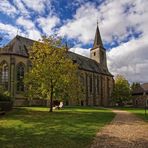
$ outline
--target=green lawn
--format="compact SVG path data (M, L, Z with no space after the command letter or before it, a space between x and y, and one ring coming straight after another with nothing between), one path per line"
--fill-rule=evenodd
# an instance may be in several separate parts
M61 110L57 110L52 113L48 113L48 108L35 107L17 108L3 116L0 117L0 148L6 147L25 148L42 148L46 147L53 148L84 148L89 147L97 131L102 127L113 119L114 115L110 110L101 109L97 108L75 107L68 107Z

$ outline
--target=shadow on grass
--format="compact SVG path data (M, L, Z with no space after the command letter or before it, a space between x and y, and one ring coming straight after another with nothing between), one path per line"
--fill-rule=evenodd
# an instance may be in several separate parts
M87 147L91 142L97 131L103 126L111 121L114 116L114 114L107 110L101 110L93 108L67 108L60 110L54 111L53 113L49 113L47 108L16 108L5 116L1 118L0 125L0 146L31 147L50 147L55 148L60 146L65 148L69 147L73 148L82 147Z

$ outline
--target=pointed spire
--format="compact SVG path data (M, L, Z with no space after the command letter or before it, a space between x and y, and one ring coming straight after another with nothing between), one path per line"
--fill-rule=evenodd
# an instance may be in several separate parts
M94 41L93 48L95 48L99 46L103 46L102 40L101 37L98 25L98 19L97 21L97 25L95 37Z

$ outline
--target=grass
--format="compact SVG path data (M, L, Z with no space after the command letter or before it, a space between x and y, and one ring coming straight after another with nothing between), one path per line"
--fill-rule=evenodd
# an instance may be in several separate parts
M128 111L135 114L136 115L142 119L146 121L148 121L148 110L147 108L147 113L145 117L145 109L143 108L133 108L125 107L121 107L123 108L119 108L119 109Z
M13 109L13 111L8 113L4 116L0 118L0 148L6 147L10 147L21 148L19 147L28 148L42 148L46 147L55 148L84 148L89 147L97 131L101 129L104 125L108 123L113 119L114 115L110 110L96 108L76 107L65 108L61 110L57 110L52 113L48 113L49 108L37 107L28 107L24 108L17 108Z

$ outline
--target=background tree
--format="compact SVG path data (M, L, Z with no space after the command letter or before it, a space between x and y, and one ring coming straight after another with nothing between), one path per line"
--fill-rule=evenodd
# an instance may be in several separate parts
M82 86L78 78L78 66L68 57L67 53L67 49L62 45L61 40L56 38L57 37L52 37L46 38L44 37L41 42L35 42L29 53L29 58L32 64L32 68L29 72L25 77L25 83L27 87L29 96L31 98L35 97L40 98L38 97L50 99L50 112L52 112L53 99L58 99L71 98L75 99L79 97L80 97Z
M130 90L130 86L128 82L124 77L125 76L119 75L118 74L115 78L115 84L114 89L112 94L112 98L113 102L118 103L119 106L121 106L125 104L123 103L131 99Z
M134 90L139 87L140 87L140 83L136 82L133 82L131 85L131 92L133 92L133 90Z

